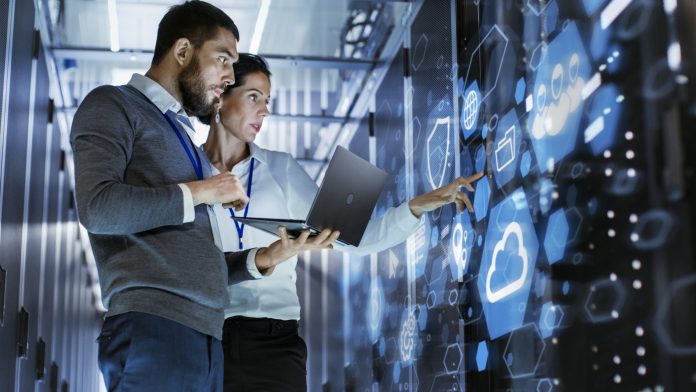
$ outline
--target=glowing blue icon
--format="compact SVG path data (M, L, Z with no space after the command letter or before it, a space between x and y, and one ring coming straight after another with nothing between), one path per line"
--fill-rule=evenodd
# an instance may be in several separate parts
M427 166L427 176L430 186L434 189L441 187L444 181L451 153L450 150L451 141L450 132L450 116L442 118L437 118L427 140L426 152Z
M525 177L529 174L531 167L531 156L529 152L527 151L522 155L520 169L522 176Z
M529 259L524 244L521 226L515 222L511 222L506 228L502 239L496 243L493 252L491 265L486 275L485 289L487 298L490 303L495 303L507 297L522 288L528 274L529 264ZM494 290L491 289L491 282L496 269L498 260L503 258L502 253L506 247L510 236L514 236L517 244L514 248L519 258L522 270L516 278L511 282L506 282L504 286Z
M409 311L405 321L402 326L400 336L400 347L401 359L406 362L413 359L413 353L415 346L416 325L416 321L415 316L413 311Z
M370 330L370 336L374 341L381 335L381 327L384 310L384 297L379 279L378 279L371 285L370 296L370 305L369 307L368 318Z
M494 339L521 326L523 321L539 246L525 194L520 187L491 210L489 223L477 284L482 303L490 338Z
M524 78L520 78L517 83L516 85L515 94L515 100L517 104L520 104L525 98L526 83Z
M457 281L461 281L468 268L470 259L470 254L474 243L475 233L471 225L468 214L458 214L454 219L452 223L451 246L451 262L449 263L453 280Z
M481 221L486 215L488 211L488 207L490 196L490 187L489 182L487 177L483 177L477 182L475 194L474 199L474 210L476 221Z
M463 100L460 118L460 124L465 139L470 137L477 129L476 125L477 125L481 100L481 95L478 86L478 84L475 80L467 89L462 96Z
M585 143L589 143L594 155L598 155L607 149L611 148L615 141L622 112L622 105L624 98L619 92L615 85L606 85L599 88L594 94L588 112L588 116L591 120L584 133L584 137Z
M556 211L549 217L549 221L544 242L544 246L549 264L552 264L562 259L564 254L570 229L564 210L562 209Z
M485 341L481 341L477 347L476 356L476 362L478 370L481 371L485 370L487 364L488 356L488 351L487 346Z
M571 21L567 26L548 46L547 53L537 70L533 93L534 107L529 116L528 127L539 167L542 172L548 172L563 158L574 149L583 106L582 91L590 75L590 67L576 23Z
M496 162L496 170L499 172L509 166L513 161L515 157L515 127L514 125L506 130L502 140L499 141L495 150Z
M499 189L515 177L522 133L514 110L511 110L498 121L495 142L493 149L493 159L495 162L495 179Z

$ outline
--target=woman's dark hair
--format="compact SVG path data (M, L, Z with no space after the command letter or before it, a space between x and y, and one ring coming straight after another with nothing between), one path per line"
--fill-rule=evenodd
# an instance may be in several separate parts
M219 28L228 29L239 41L239 31L232 19L220 9L204 1L193 0L171 7L161 20L159 24L155 48L153 56L152 65L157 65L176 41L181 38L187 38L196 48L200 48L207 41L214 38Z
M230 91L237 87L243 86L246 82L246 77L250 74L261 72L270 78L271 74L267 62L260 56L249 53L240 53L238 61L234 65L234 71L235 83L227 87L226 91L223 94L223 96L229 94Z
M260 72L270 78L271 74L267 62L260 56L248 53L239 53L239 60L233 65L234 69L234 73L235 83L227 87L222 96L224 97L230 94L233 89L243 86L246 82L246 79L248 75ZM210 117L198 117L201 122L207 125L210 125Z

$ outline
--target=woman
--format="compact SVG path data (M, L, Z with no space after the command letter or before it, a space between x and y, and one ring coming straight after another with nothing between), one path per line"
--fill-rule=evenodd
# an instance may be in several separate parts
M270 97L270 72L264 60L259 56L242 53L234 67L236 83L223 94L220 110L213 117L209 134L204 149L210 161L219 172L232 171L247 188L250 201L243 215L298 219L306 217L318 188L314 182L289 154L260 148L253 143L267 114ZM242 282L229 287L230 300L223 332L223 347L225 358L225 391L238 390L257 391L306 391L306 345L298 333L300 306L295 284L297 256L275 267L271 274L261 279ZM481 174L465 179L461 178L446 186L389 210L381 218L371 220L359 247L335 246L340 249L360 254L367 254L384 250L404 241L417 227L423 213L453 202L457 203L461 211L466 205L471 211L471 203L465 194L459 191L460 185L473 192L470 182L480 178ZM214 208L219 228L219 238L225 251L264 246L276 241L276 237L250 227L239 225L229 217L233 212L218 206Z

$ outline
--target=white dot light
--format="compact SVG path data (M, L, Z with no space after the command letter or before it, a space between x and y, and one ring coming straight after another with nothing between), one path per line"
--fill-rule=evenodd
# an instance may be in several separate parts
M611 314L612 318L617 319L619 318L619 312L615 310L612 310Z
M644 330L641 326L637 326L635 330L636 337L637 336L642 337L644 334Z
M633 242L637 242L639 239L639 235L636 233L632 233L630 237L631 241Z
M613 379L613 380L616 384L620 384L621 382L621 376L618 374L616 374Z
M611 151L607 150L605 150L603 154L604 157L608 159L609 158L611 158Z
M641 262L638 260L633 260L632 263L632 268L635 270L640 270L641 266Z
M617 275L615 273L611 273L610 276L610 280L612 281L616 281L617 279Z
M638 346L636 350L636 354L641 357L645 356L646 352L645 348L641 346Z
M609 210L608 212L607 210L607 216L609 219L613 219L615 216L615 214L613 210Z
M629 149L626 153L626 158L628 159L632 159L636 156L635 155L634 151L630 150Z
M637 290L642 288L642 282L639 280L634 280L633 283L633 288Z
M610 177L613 173L612 169L608 168L606 169L605 170L605 175L608 177Z
M638 219L638 216L635 214L631 214L629 217L629 221L632 223L637 223Z
M627 174L629 178L632 178L636 176L636 170L632 168L630 168L627 170Z
M625 136L626 140L632 140L634 136L633 132L629 131L625 133Z
M644 365L640 365L637 370L638 374L641 375L645 375L647 370L645 366Z
M608 236L612 238L615 237L616 233L614 229L609 229L608 232Z
M617 355L616 354L613 358L613 362L618 365L619 364L621 363L621 358Z

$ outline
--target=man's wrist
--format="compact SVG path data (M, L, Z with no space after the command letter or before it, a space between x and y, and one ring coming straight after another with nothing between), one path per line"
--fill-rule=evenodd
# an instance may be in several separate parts
M274 267L273 262L272 264L272 259L269 253L269 249L266 247L262 247L256 252L255 263L258 270L262 275L266 275L273 271Z

